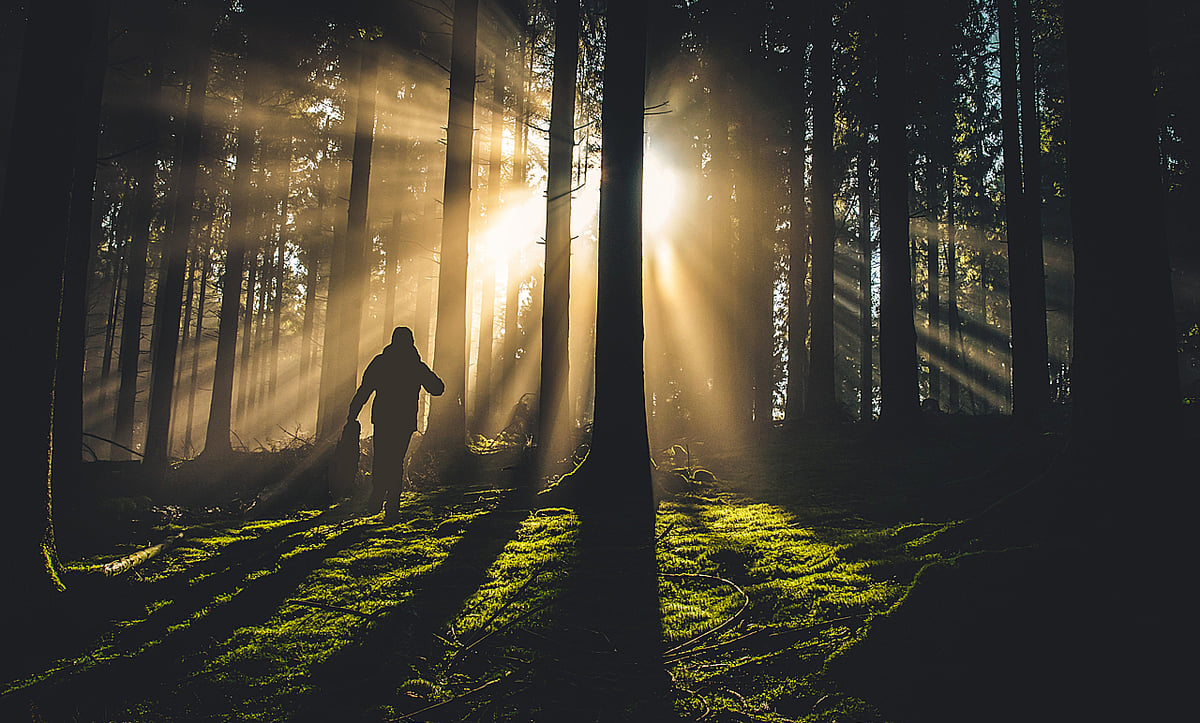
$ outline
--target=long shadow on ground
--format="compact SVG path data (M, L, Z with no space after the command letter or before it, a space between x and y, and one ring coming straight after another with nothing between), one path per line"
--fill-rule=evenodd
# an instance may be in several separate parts
M351 644L345 645L311 670L309 682L313 693L302 701L292 721L339 721L379 720L390 707L411 707L410 701L397 699L397 689L404 680L430 674L430 662L439 659L446 646L438 637L454 619L467 599L485 582L487 570L516 532L529 510L511 504L520 498L514 491L507 491L500 506L469 521L449 554L436 568L419 580L420 587L411 597L372 624L364 626Z
M14 698L33 702L47 720L103 720L109 711L117 711L138 700L168 697L172 685L188 672L186 662L243 626L256 624L271 615L325 559L360 542L378 526L364 523L336 529L324 542L275 563L285 552L298 548L309 525L299 525L249 549L234 550L231 567L204 579L199 572L187 576L193 589L172 601L145 621L127 628L127 633L117 635L104 660L91 659L95 664L76 674L48 680L21 693ZM271 572L248 582L246 573L256 562ZM206 568L220 568L219 555ZM231 595L224 603L217 600L220 595Z

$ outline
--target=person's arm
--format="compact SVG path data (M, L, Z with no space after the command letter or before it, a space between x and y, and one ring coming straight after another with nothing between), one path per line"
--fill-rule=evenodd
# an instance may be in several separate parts
M439 396L443 394L445 387L443 382L423 361L421 365L424 372L424 377L422 380L422 386L433 396Z
M372 366L370 363L364 372L362 384L358 387L350 403L347 421L351 421L356 420L371 394L375 391L376 385L373 378L374 376Z

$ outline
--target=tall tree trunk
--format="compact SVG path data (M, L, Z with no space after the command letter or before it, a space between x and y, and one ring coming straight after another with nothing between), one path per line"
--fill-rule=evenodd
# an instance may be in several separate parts
M208 43L209 17L204 12L189 12L192 36L188 50L188 97L181 135L172 218L164 245L163 270L156 299L156 321L145 454L145 465L150 475L157 476L164 472L170 451L170 426L180 328L181 304L189 243L194 229L196 189L209 71Z
M482 301L478 358L476 372L475 414L478 421L477 427L482 431L489 428L492 400L495 394L493 387L494 342L495 332L496 265L498 260L493 252L486 255L482 284ZM499 216L502 178L505 81L505 59L501 53L494 63L493 105L492 109L490 153L486 207L490 223L494 223Z
M207 288L209 273L211 268L212 232L212 225L215 221L210 222L209 236L202 251L203 255L201 264L194 333L193 337L191 365L187 399L184 446L188 454L194 454L193 426L196 395L199 379L199 360L204 338L204 319L207 296Z
M1045 318L1044 308L1038 312L1036 287L1041 286L1044 300L1044 282L1042 269L1034 268L1031 250L1035 242L1027 214L1029 207L1026 201L1021 153L1014 0L998 0L999 35L1000 41L1002 121L1006 225L1008 248L1010 315L1012 342L1012 382L1013 416L1022 426L1037 426L1049 402L1049 374L1046 357ZM1024 104L1032 103L1034 99L1023 99Z
M472 163L478 0L457 0L454 9L443 208L443 226L439 278L434 360L435 370L446 386L445 393L432 402L428 436L436 446L459 448L466 442L467 309L467 272Z
M957 372L948 379L948 413L955 414L961 410L961 378L966 377L967 365L964 355L962 329L958 300L959 296L957 230L956 204L955 199L956 173L952 162L947 167L947 187L946 208L947 230L947 330L950 362L951 366Z
M254 393L253 388L254 371L252 364L254 357L254 339L259 268L258 248L260 238L257 229L257 220L255 210L251 211L249 226L253 229L248 238L249 265L246 272L245 293L245 302L242 309L241 349L238 370L238 386L237 419L239 424L244 423L252 407L250 401Z
M569 334L572 166L575 137L575 101L579 38L579 0L556 0L555 48L548 158L545 263L545 279L543 284L541 382L539 400L538 440L541 462L544 468L565 455L569 446Z
M833 153L834 120L832 38L833 3L826 0L814 9L812 71L813 82L812 245L812 285L809 381L807 395L806 416L817 421L831 421L836 411L836 394L834 374L834 249L835 243Z
M225 233L226 255L221 283L221 301L218 313L218 337L215 358L213 385L203 455L218 458L232 453L231 439L234 383L242 284L246 252L250 246L251 180L255 143L259 128L256 110L261 98L261 73L256 62L249 61L241 101L238 110L238 127L235 140L235 164L230 195L229 225ZM243 336L250 330L246 325Z
M806 7L796 4L792 8L791 27L792 39L789 60L792 86L790 90L791 130L789 151L790 219L788 285L788 382L786 398L785 419L791 422L800 419L804 412L809 356L808 349L809 317L807 291L809 252L809 219L807 198L807 95L805 87L806 67L804 57L808 44L809 14Z
M63 587L59 578L51 500L52 430L56 351L70 206L75 148L62 140L78 137L77 121L93 114L81 101L94 3L29 3L24 52L16 92L0 211L0 229L20 243L8 243L7 259L21 274L6 288L5 307L21 311L11 315L10 328L21 345L20 354L9 354L8 369L15 386L9 409L18 423L10 426L7 435L6 478L11 481L6 499L7 520L0 535L10 560L6 574L10 589L21 592L10 601L20 622L9 634L6 657L21 660L43 642L51 599Z
M346 214L335 214L332 224L332 241L330 247L330 267L323 341L317 435L322 439L336 438L346 419L341 414L348 403L338 395L345 393L341 386L346 374L342 368L351 365L344 350L343 334L345 330L344 319L348 284L347 279L345 245L346 234L345 225ZM343 192L348 194L351 164L343 158L336 165L333 197L339 198ZM351 369L349 373L353 378L355 370ZM346 123L353 125L348 117Z
M870 161L867 131L860 126L860 147L857 165L859 220L858 232L861 258L859 269L859 372L859 420L868 423L874 418L872 319L872 249L871 218L872 196L870 182Z
M903 3L882 1L877 33L879 50L878 77L878 163L880 246L880 375L881 419L891 424L901 425L916 419L919 409L916 347L910 267L908 195L908 155L906 145L906 48L904 34L905 15Z
M162 93L163 51L161 44L156 42L153 48L146 83L146 95L140 130L144 145L137 153L133 172L136 182L132 204L132 233L126 256L126 289L119 348L119 364L120 382L115 413L114 440L122 447L132 449L135 412L142 344L142 325L144 320L147 261L155 197L156 164L159 148L159 135L162 123L157 114ZM113 453L114 458L123 458L127 455L118 447Z
M1049 362L1044 259L1041 214L1042 199L1040 150L1042 137L1037 97L1037 63L1034 48L1032 7L1030 0L1016 0L1020 108L1022 145L1021 159L1023 212L1022 219L1027 237L1023 252L1029 283L1029 311L1030 339L1032 358L1030 362L1034 406L1033 413L1045 414L1050 402Z
M1135 464L1152 462L1155 450L1167 450L1180 435L1182 406L1174 338L1174 314L1152 96L1144 13L1114 14L1074 0L1067 3L1068 70L1072 108L1069 165L1075 272L1075 310L1071 437L1081 457L1102 460L1124 455ZM1121 491L1128 479L1112 478L1113 502L1129 495ZM1112 153L1113 138L1122 138L1122 153ZM1137 239L1137 248L1131 252L1130 239Z
M76 121L74 168L61 303L57 357L54 385L52 488L60 494L60 500L72 499L78 492L82 470L83 404L87 302L85 293L94 246L93 189L95 184L101 101L107 60L110 0L101 0L93 6L88 39L88 55L81 89L80 106L82 113Z
M599 218L595 410L592 445L586 465L588 503L581 508L581 568L587 571L578 588L589 616L588 627L602 632L613 651L603 657L622 692L614 697L608 684L593 693L601 710L633 709L636 719L663 719L650 711L665 691L659 690L661 628L653 540L654 518L647 430L643 363L642 232L643 118L646 64L646 6L634 0L614 0L608 3L602 126L603 137Z
M928 213L925 238L926 244L926 272L927 280L926 313L927 322L926 333L926 341L929 372L928 378L929 398L937 409L941 409L941 369L944 358L943 347L941 343L940 294L941 273L940 264L940 247L937 211L939 204L940 185L937 181L934 163L930 160L926 172L926 189L927 193L926 206Z

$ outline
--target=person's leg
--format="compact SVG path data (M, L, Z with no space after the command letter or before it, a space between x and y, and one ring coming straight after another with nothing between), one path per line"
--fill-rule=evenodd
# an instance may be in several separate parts
M403 470L403 455L398 460L396 454L397 440L401 437L397 430L386 425L374 425L372 477L371 493L368 505L368 512L373 515L380 511L385 501L393 498L392 491L402 482Z

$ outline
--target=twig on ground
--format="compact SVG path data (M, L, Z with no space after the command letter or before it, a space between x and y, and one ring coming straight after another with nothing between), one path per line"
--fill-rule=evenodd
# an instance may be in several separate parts
M478 694L487 689L500 683L509 677L511 671L505 673L500 677L446 701L436 703L406 714L402 714L399 718L392 719L398 721L412 721L414 716L425 714L436 709L454 704L465 700Z
M103 569L105 575L111 576L120 574L136 567L170 549L181 540L185 535L181 532L156 545L144 549L115 561L106 564Z
M717 576L692 573L666 573L662 577L688 579L704 579L716 581L732 587L742 596L743 602L741 608L732 616L717 626L663 652L664 657L668 656L686 649L711 636L727 628L740 619L749 607L750 599L741 587L729 580Z

